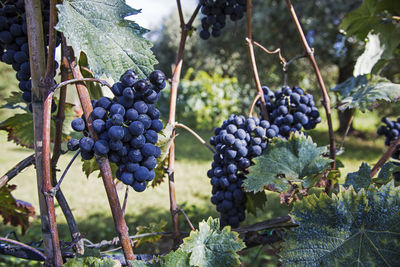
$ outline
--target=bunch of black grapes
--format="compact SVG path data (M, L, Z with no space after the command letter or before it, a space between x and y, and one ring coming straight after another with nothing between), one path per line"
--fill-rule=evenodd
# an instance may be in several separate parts
M232 21L237 21L241 19L246 11L246 7L247 1L245 0L200 0L201 10L202 15L201 22L202 29L200 32L200 37L205 40L210 38L211 34L214 37L219 37L221 34L221 29L225 27L226 23L226 19L227 15Z
M221 226L229 225L233 227L238 227L240 222L245 219L246 196L241 187L244 178L247 173L247 168L252 164L251 161L254 157L260 156L262 152L267 146L268 132L272 137L276 136L275 130L268 121L259 119L255 117L244 118L244 116L230 115L228 119L224 121L221 127L218 127L214 130L215 136L211 137L210 142L215 148L214 160L212 163L212 167L207 174L210 179L211 177L212 191L211 202L216 205L217 210L221 215L220 220Z
M68 147L71 151L80 148L83 160L90 160L94 155L107 156L110 161L116 163L118 167L116 177L124 183L132 186L135 191L140 192L146 190L146 182L153 180L155 176L154 168L156 167L157 159L161 153L160 148L155 145L158 140L158 134L163 128L163 123L159 120L160 114L159 110L154 106L160 96L160 92L166 85L164 73L158 70L151 73L147 79L139 79L136 73L132 70L128 70L121 76L120 81L114 84L111 89L115 96L112 100L104 96L98 100L93 100L92 125L93 130L98 134L99 140L95 141L87 134L87 126L83 118L77 118L72 121L72 126L75 131L83 131L85 136L79 140L73 139L69 140Z
M229 225L233 227L238 227L240 223L245 219L246 195L242 188L242 183L248 173L248 168L253 164L252 159L262 154L263 150L267 147L269 140L276 137L285 139L288 138L291 132L313 129L321 120L318 110L315 106L313 98L311 94L306 94L300 87L284 87L274 93L267 87L263 86L264 96L269 117L268 120L261 120L255 117L246 118L243 116L232 115L223 123L221 127L217 127L214 132L215 136L211 137L210 142L215 148L214 160L212 164L212 168L207 172L208 177L211 178L212 192L211 202L215 205L220 215L221 226ZM260 101L258 105L260 108Z
M286 138L290 135L291 132L301 131L302 129L307 130L313 129L321 120L318 109L315 105L312 95L304 92L300 87L296 86L292 88L285 86L280 90L273 92L267 87L263 86L264 97L268 114L268 119L271 125L275 125L276 127L278 136ZM257 104L260 105L260 100Z
M381 121L386 125L384 125L380 126L377 131L378 135L383 135L386 137L385 142L385 146L390 146L391 142L394 141L399 138L400 130L400 118L399 118L395 121L391 121L388 117L383 117ZM400 146L397 146L396 150L393 153L391 157L394 159L399 160L400 158ZM400 181L400 172L395 172L393 174L396 181ZM399 166L400 166L399 162L392 162L395 164Z
M19 87L21 91L23 91L22 97L25 102L30 103L32 98L32 92L31 75L29 59L29 49L27 31L26 17L25 13L24 0L0 0L0 60L5 63L11 65L17 73L16 76L19 82ZM45 36L44 41L46 47L48 44L49 18L49 1L43 0L41 2L43 21L43 28ZM52 108L53 113L57 107L53 99ZM61 42L59 37L57 40L57 45ZM29 105L29 109L31 109L31 105ZM56 68L58 64L56 63Z

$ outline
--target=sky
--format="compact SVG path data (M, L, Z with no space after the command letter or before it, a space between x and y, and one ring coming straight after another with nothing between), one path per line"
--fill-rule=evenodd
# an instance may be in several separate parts
M176 0L126 0L126 3L136 9L142 9L142 12L128 18L133 20L141 26L150 30L157 29L162 22L162 19L167 16L176 9ZM183 9L187 9L191 8L194 9L197 2L197 0L183 0L181 1Z

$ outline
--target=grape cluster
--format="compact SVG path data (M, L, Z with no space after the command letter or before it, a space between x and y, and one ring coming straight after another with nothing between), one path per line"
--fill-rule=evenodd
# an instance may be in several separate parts
M391 121L388 117L383 117L381 121L386 125L384 125L380 126L377 131L378 135L383 135L386 137L385 142L385 146L390 146L391 142L394 141L399 138L400 130L400 118L399 118L395 121ZM393 153L391 157L398 160L400 159L400 147L399 145ZM396 180L400 182L400 172L395 172L393 174ZM395 164L400 166L400 164L395 162L394 161Z
M85 136L79 140L71 139L68 143L68 149L73 150L80 148L82 159L89 160L95 155L107 156L110 161L116 163L118 167L116 177L124 183L132 186L135 191L140 192L146 190L146 182L154 179L155 175L154 169L161 152L160 148L155 145L158 140L158 134L163 128L163 123L159 120L160 112L154 105L160 96L160 92L166 85L164 73L158 70L151 73L148 79L139 79L134 71L128 70L121 76L120 81L114 84L111 89L115 96L112 100L106 97L91 101L94 108L91 115L93 131L99 135L99 140L95 141L88 136L86 123L84 117L73 119L72 128L77 131L83 131Z
M226 23L226 17L228 16L233 21L237 21L241 19L246 11L246 7L247 1L245 0L200 0L201 9L201 13L204 15L201 20L202 29L200 32L200 37L205 40L209 39L211 35L214 37L219 37L221 34L221 29L225 27Z
M315 128L316 124L320 123L321 121L320 115L317 107L315 107L315 103L312 95L304 92L300 87L296 86L292 88L285 86L280 90L273 92L267 87L263 86L264 97L268 113L268 117L270 124L276 126L278 136L286 138L290 135L291 132L301 131L302 129L309 130ZM257 104L260 105L260 100Z
M10 1L12 0L0 0L0 60L5 63L11 65L17 73L16 76L19 82L19 88L23 92L22 96L23 100L29 103L31 102L32 94L31 73L29 59L29 50L26 19L24 4L24 0ZM48 46L49 16L49 1L42 0L41 2L43 19L43 28L45 35L45 46ZM53 113L57 107L53 99L52 108ZM61 43L59 37L57 40L57 44ZM29 105L29 109L31 109L31 105Z
M241 187L244 178L247 173L247 168L252 164L251 160L255 157L260 156L262 152L267 146L268 136L267 132L275 133L275 127L271 126L269 122L265 120L261 120L255 117L244 118L244 116L230 115L228 119L224 121L221 127L218 127L214 130L215 136L210 138L210 142L215 148L216 152L212 163L212 167L207 174L211 180L212 192L211 202L216 205L216 209L220 212L221 216L220 220L221 226L230 225L237 228L241 222L245 219L245 212L246 196Z

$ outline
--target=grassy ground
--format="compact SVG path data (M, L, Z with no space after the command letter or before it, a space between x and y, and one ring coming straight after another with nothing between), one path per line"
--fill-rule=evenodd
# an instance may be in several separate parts
M189 134L179 129L179 135L176 140L177 144L176 181L177 200L195 224L209 216L217 217L218 215L214 207L210 202L211 188L206 173L210 166L212 158L212 154ZM97 178L97 173L93 174L87 179L81 170L81 164L78 160L73 165L61 187L69 203L78 222L78 226L88 239L98 242L104 239L111 239L115 234L107 200L101 179ZM377 138L375 132L376 126L379 122L378 115L374 113L367 114L358 114L354 123L356 128L365 134L365 138L347 137L345 145L345 151L339 158L344 164L343 174L357 170L363 160L373 165L385 149L382 138ZM169 207L168 186L166 182L156 188L150 188L142 193L136 193L131 190L129 195L126 216L131 235L136 233L136 227L153 222L157 223L163 220L168 222L166 230L171 229ZM37 193L34 168L30 167L16 177L11 183L19 186L13 195L19 199L31 202L38 212ZM2 149L2 155L0 159L0 175L4 174L18 162L32 153L31 150L18 147L14 144L7 141L6 133L0 133L0 145ZM265 212L259 212L257 217L253 216L248 216L245 224L287 214L288 208L279 204L278 196L270 193ZM265 266L270 258L262 253L255 262L252 258L257 256L259 248L255 248L247 251L243 261L245 266ZM329 144L326 128L326 124L323 120L319 127L309 133L320 146ZM40 227L39 220L35 220L22 240L27 241L40 240ZM59 207L57 207L56 212L59 225L61 240L70 240L65 220ZM167 251L170 244L166 241L159 246L145 246L135 252L153 252L158 253ZM63 171L73 154L67 154L60 159L59 169ZM15 229L19 234L19 229L0 225L0 235L4 235ZM199 131L200 135L207 140L211 136L211 132ZM184 231L190 230L182 217L180 223ZM124 186L118 186L120 198L122 199L125 191ZM0 117L4 118L11 113L0 110ZM12 75L7 71L2 69L2 75ZM338 123L335 119L335 128ZM338 136L337 141L342 140Z

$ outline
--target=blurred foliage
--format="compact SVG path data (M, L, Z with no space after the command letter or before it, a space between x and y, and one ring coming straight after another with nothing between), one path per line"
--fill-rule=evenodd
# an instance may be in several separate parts
M176 109L178 121L190 127L210 130L221 124L230 114L240 112L239 106L240 98L240 93L241 89L236 78L223 77L219 74L215 73L211 75L204 71L196 71L190 67L181 81L178 90L179 92ZM169 89L160 101L160 109L162 114L168 114L167 105L169 101Z

